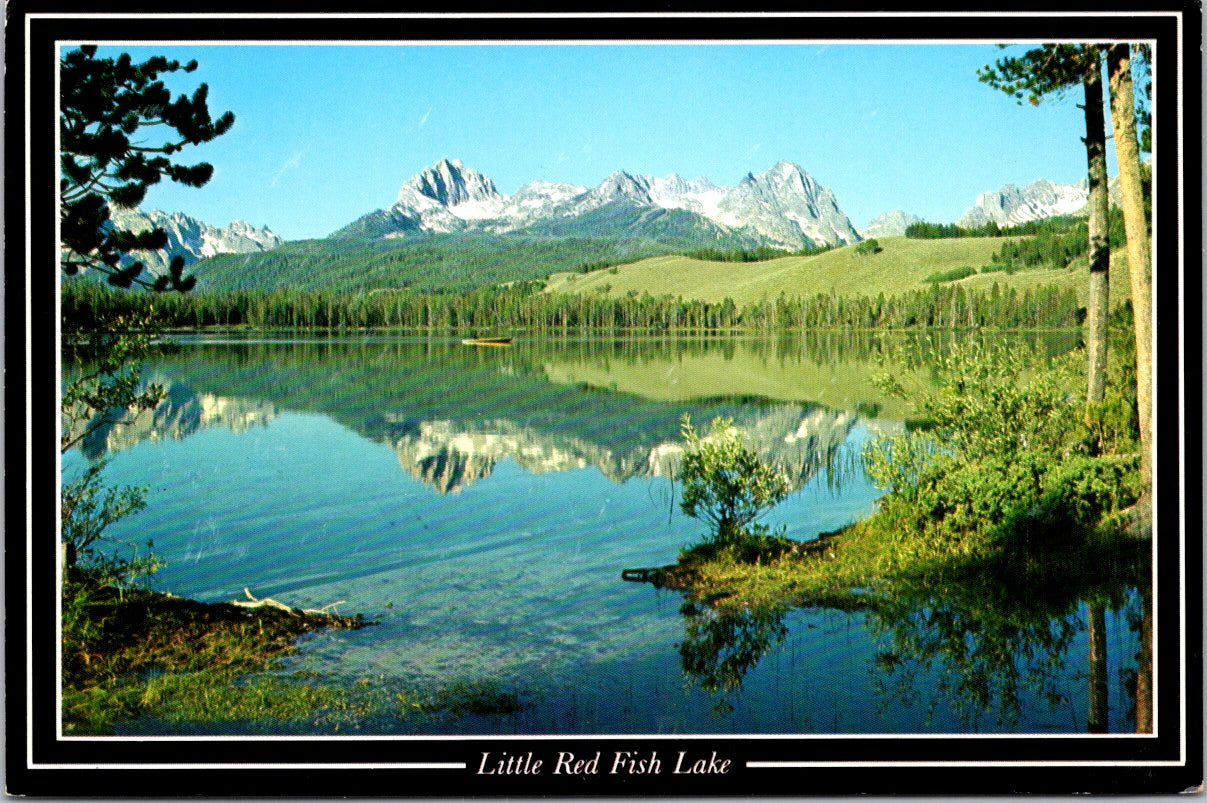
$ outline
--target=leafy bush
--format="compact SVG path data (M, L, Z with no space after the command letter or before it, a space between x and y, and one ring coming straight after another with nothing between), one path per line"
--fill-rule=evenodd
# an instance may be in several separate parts
M922 280L927 283L938 283L956 281L976 274L977 272L973 267L965 266L951 270L931 273Z
M686 515L706 520L714 526L713 539L720 544L736 546L752 534L751 525L761 515L786 497L791 487L787 477L762 461L755 452L744 445L731 420L715 418L708 436L701 437L692 426L689 417L685 415L681 424L686 449L678 476L683 485L681 508Z
M938 360L935 372L937 388L917 402L926 427L870 442L863 453L871 480L889 492L881 503L885 522L900 530L901 558L936 557L969 552L1015 536L1093 528L1109 515L1134 501L1138 494L1138 460L1130 434L1130 406L1115 397L1091 409L1088 423L1083 395L1077 392L1083 381L1084 352L1055 359L1040 358L1020 350L973 344L955 349ZM890 393L904 397L902 386L889 376L878 381ZM1126 387L1126 382L1114 382L1112 388ZM1104 447L1121 451L1104 453Z
M854 252L858 255L870 255L880 253L883 249L875 238L862 241L854 247Z
M80 475L66 484L63 489L61 511L62 537L66 554L65 567L70 570L78 563L87 566L111 563L112 559L105 557L93 546L103 539L104 530L114 522L145 507L145 489L127 486L120 488L103 487L99 477L107 461L99 461L89 465Z

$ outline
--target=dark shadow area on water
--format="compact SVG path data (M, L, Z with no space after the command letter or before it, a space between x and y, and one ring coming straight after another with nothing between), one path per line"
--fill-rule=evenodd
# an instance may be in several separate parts
M1151 717L1151 601L1144 591L1149 585L1149 542L1120 536L1102 537L1050 530L1023 532L989 557L956 559L897 575L871 588L853 589L819 605L866 616L867 628L880 639L871 667L882 713L894 706L953 713L969 732L1023 732L1039 716L1067 720L1069 732L1144 732ZM718 713L731 708L727 698L739 691L747 674L789 634L784 622L789 605L726 607L688 601L683 605L684 639L678 646L686 681L714 695ZM1108 644L1121 654L1108 655Z

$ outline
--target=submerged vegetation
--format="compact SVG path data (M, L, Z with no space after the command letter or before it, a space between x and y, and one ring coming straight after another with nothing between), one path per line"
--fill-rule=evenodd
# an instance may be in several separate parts
M299 635L326 627L357 628L368 624L360 618L263 606L251 609L231 604L205 604L136 587L121 587L93 569L70 570L63 582L63 702L64 732L70 734L111 732L116 724L139 715L193 717L203 720L219 715L235 719L249 697L273 704L263 714L273 718L289 718L289 705L312 704L321 699L320 691L312 689L286 696L268 680L242 682L249 674L274 668L282 657L293 651ZM182 705L184 698L192 696L192 705Z

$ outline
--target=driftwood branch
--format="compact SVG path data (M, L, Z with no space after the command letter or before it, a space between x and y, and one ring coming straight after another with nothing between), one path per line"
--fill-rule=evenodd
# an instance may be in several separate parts
M327 617L339 617L328 609L340 604L345 604L344 600L334 602L317 609L301 609L289 606L276 600L269 598L257 599L250 591L246 586L244 592L248 600L232 600L233 605L248 608L269 607L284 611L295 616L302 616L307 615Z

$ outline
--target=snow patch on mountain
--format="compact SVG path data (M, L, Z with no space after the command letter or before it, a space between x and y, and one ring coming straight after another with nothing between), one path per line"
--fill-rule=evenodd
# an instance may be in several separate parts
M226 226L216 227L179 212L168 213L158 210L145 211L113 208L109 216L114 224L123 229L136 232L146 231L152 228L162 228L167 234L167 246L163 249L151 252L143 251L132 252L129 262L141 261L153 275L166 274L172 257L183 256L186 266L204 258L227 253L250 253L269 250L282 245L285 241L266 227L257 228L244 221L236 220Z
M498 216L508 199L497 191L492 181L486 176L466 167L458 160L443 159L407 181L400 189L394 207L418 213L421 229L434 232L447 232L464 228L461 222L493 219Z
M623 170L615 171L594 188L540 181L526 185L509 197L498 192L491 179L464 166L459 160L444 159L404 183L394 206L384 212L398 220L416 221L409 231L446 232L477 228L495 232L515 231L547 220L575 218L619 201L653 209L685 210L727 228L750 233L771 244L789 248L857 242L860 238L829 189L822 187L797 164L782 161L763 174L749 175L735 188L720 187L705 178L686 179L676 174L660 177L635 175Z
M1075 184L1057 184L1045 179L1040 179L1021 189L1012 184L1007 184L998 190L982 193L978 197L975 204L965 212L958 222L959 226L974 227L992 222L1000 225L1014 225L1045 218L1083 213L1088 199L1088 181L1084 180Z

